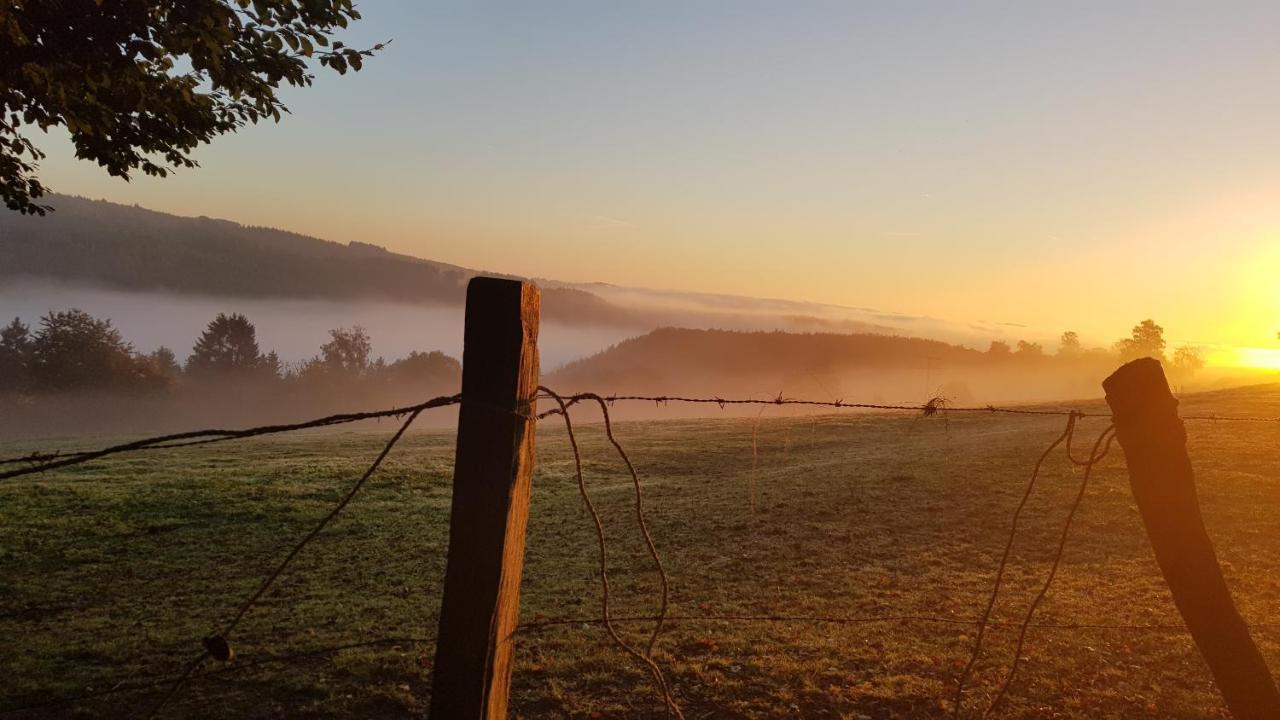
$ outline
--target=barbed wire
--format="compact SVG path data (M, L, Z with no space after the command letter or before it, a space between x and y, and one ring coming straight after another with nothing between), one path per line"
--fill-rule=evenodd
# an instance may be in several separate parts
M627 463L635 479L637 515L648 545L653 554L662 582L663 593L662 608L649 643L647 652L641 652L623 639L612 624L610 613L610 592L605 534L602 520L587 490L582 470L581 455L574 432L567 403L562 397L541 385L538 390L556 401L563 419L574 459L575 473L581 497L592 518L597 538L601 581L601 623L617 646L648 669L663 700L667 716L684 720L684 715L673 695L662 671L652 657L652 650L661 629L667 606L667 584L666 576L648 533L644 519L640 496L640 483L628 459ZM625 459L625 454L614 439L615 446ZM607 407L602 402L602 408L607 415Z
M944 397L937 396L923 403L871 403L790 398L780 395L774 398L735 398L662 395L600 395L588 392L562 396L569 407L587 400L599 399L611 405L621 402L643 402L665 405L670 403L718 405L722 409L732 405L767 406L802 406L838 409L856 409L915 412L927 417L943 413L999 414L1087 418L1112 419L1112 414L1103 412L1086 412L1074 409L998 406L994 405L968 406L954 405ZM1280 416L1251 416L1204 414L1179 416L1185 421L1280 423ZM540 419L561 413L558 408L538 414ZM538 396L548 400L550 396Z
M376 411L337 414L298 423L260 426L243 429L210 429L156 436L95 450L60 452L34 452L0 459L0 466L26 464L32 467L0 472L0 481L70 466L121 453L148 450L175 449L390 417L400 417L410 412L461 403L461 394L437 397L422 403ZM914 412L926 417L948 413L997 414L1111 419L1110 413L1094 413L1071 409L998 406L959 406L940 396L919 404L893 404L788 398L781 395L771 399L749 398L698 397L667 395L603 395L588 392L562 396L568 407L590 400L611 406L620 402L650 402L661 406L670 403L716 405L722 408L732 405L767 406L793 406ZM1194 414L1179 416L1183 421L1280 423L1280 417ZM559 407L536 415L536 419L544 419L561 413ZM552 399L544 394L539 399Z
M168 692L153 708L147 717L155 718L182 687L193 672L209 657L225 662L230 661L234 656L234 651L228 640L234 630L248 612L275 582L299 553L335 518L345 509L376 471L393 448L425 408L415 408L409 412L408 417L363 474L327 515L320 520L292 549L259 586L240 606L233 618L223 628L221 632L207 637L203 640L204 651L190 663Z
M199 430L152 437L95 450L69 453L34 453L0 460L0 465L32 463L32 467L0 472L0 481L12 478L80 464L108 456L127 452L187 447L337 425L372 419L395 417L460 403L461 394L441 396L418 404L375 411L338 414L292 424L268 425L235 430L219 429Z
M1022 660L1022 652L1028 630L1035 612L1047 594L1060 566L1072 524L1083 500L1094 466L1108 455L1115 433L1114 425L1110 425L1098 435L1087 461L1078 461L1070 457L1070 435L1068 439L1067 455L1071 462L1085 468L1078 491L1065 520L1050 569L1043 585L1028 608L1026 615L1020 628L1012 661L1005 679L982 718L989 718L1006 695L1015 677Z
M603 418L606 436L627 468L632 480L635 494L635 506L636 519L647 549L654 563L660 579L661 589L659 618L656 622L648 643L646 654L652 656L654 646L662 630L663 620L667 613L669 604L670 584L661 559L656 547L646 519L643 506L642 489L638 474L629 457L614 435L609 413L609 407L598 395L595 399L599 404Z
M1039 456L1020 500L1013 513L1009 530L987 603L980 617L973 647L968 660L958 677L952 707L952 718L959 718L962 710L964 688L980 657L989 619L994 610L1017 533L1019 521L1036 485L1041 469L1049 455L1058 447L1069 440L1075 429L1077 417L1073 414L1068 416L1066 425L1062 432Z
M1080 417L1111 417L1100 413L1091 414L1073 410L1000 407L992 405L982 406L954 406L944 397L935 397L922 404L893 404L788 398L782 395L770 399L748 398L699 397L664 395L619 395L601 396L595 393L580 393L563 396L569 408L583 401L598 398L611 405L621 402L650 402L660 406L671 403L717 405L723 409L733 405L766 406L803 406L839 409L862 409L892 411L908 411L930 416L943 412L1059 416L1074 414ZM559 413L558 408L539 414L539 419Z
M701 623L755 623L855 624L903 623L912 622L961 626L978 626L985 623L981 618L965 618L918 614L864 615L860 616L820 615L730 614L668 614L664 618L664 624ZM1187 632L1186 624L1059 622L1034 622L1027 624L1021 621L1006 620L1000 621L986 620L986 628L1020 629L1024 626L1035 629L1151 632L1155 633L1174 632ZM517 632L534 631L563 626L604 624L601 617L566 617L545 619L519 624ZM658 615L614 615L609 619L614 623L646 623L658 620ZM1256 629L1271 630L1280 628L1280 624L1268 623L1251 623L1246 626L1252 630Z

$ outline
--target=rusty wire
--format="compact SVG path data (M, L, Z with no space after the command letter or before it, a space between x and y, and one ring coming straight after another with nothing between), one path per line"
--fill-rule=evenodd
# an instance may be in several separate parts
M661 669L649 654L641 652L621 637L613 625L609 607L611 593L608 578L606 539L602 520L587 490L582 470L581 456L572 425L568 405L562 397L544 386L538 389L556 402L563 419L574 458L575 474L580 494L592 519L597 539L601 580L601 623L616 645L648 669L663 700L667 716L684 720L684 715L673 695ZM656 637L656 632L651 638L650 649ZM658 618L658 630L662 621ZM664 584L665 588L665 572L663 572Z
M1069 444L1076 427L1077 417L1073 414L1068 416L1065 427L1062 432L1040 455L1034 466L1029 480L1018 504L1013 512L1009 530L987 603L978 621L978 627L973 647L969 659L957 679L952 711L952 718L959 718L962 709L964 688L980 657L989 621L1001 590L1008 563L1016 537L1020 517L1036 486L1042 466L1053 451L1065 442Z
M914 404L907 403L893 404L787 398L781 394L773 398L762 398L733 399L716 396L698 397L667 395L614 395L602 396L596 393L579 393L562 396L569 407L585 400L598 398L611 405L620 402L643 402L665 405L670 403L719 405L722 409L732 405L770 406L802 406L838 409L858 409L892 411L910 411L928 417L941 413L999 414L1088 418L1112 418L1110 413L1088 412L1072 409L998 406L994 405L974 406L954 406L942 397L930 398L926 403ZM1280 423L1280 417L1255 416L1185 415L1180 418L1187 421ZM560 413L558 407L538 415L539 419Z
M1027 610L1024 620L1021 625L1012 661L1005 679L982 718L989 718L1006 695L1015 677L1020 664L1026 636L1034 614L1046 595L1056 575L1061 563L1072 524L1083 500L1093 469L1109 453L1114 436L1114 425L1110 425L1098 435L1087 460L1079 461L1069 458L1072 462L1085 468L1078 492L1071 506L1063 526L1052 565L1043 585Z
M177 693L196 669L212 656L224 661L229 661L233 655L227 639L247 613L276 581L299 553L334 519L345 509L376 471L390 452L420 414L424 408L416 408L410 412L407 418L363 474L327 515L322 518L291 550L259 586L257 590L242 602L233 618L223 627L222 631L204 639L205 650L190 663L168 691L148 714L147 718L155 718ZM218 657L218 647L226 649L226 656Z
M331 426L367 420L416 414L428 409L461 403L461 394L450 396L441 396L418 404L375 411L338 414L299 423L261 426L237 430L209 429L157 436L95 450L66 453L32 453L0 460L0 465L30 463L32 467L0 472L0 481L12 478L85 463L100 458L128 452L186 447Z

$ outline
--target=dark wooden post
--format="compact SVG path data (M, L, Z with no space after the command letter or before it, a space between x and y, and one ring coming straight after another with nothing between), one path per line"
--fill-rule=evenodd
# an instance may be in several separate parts
M539 289L530 283L481 277L470 280L467 296L463 359L462 400L459 414L449 544L429 714L432 720L505 720L513 650L511 640L517 621L534 451L534 400L539 377L537 347L540 301Z
M1186 434L1161 366L1155 359L1145 358L1124 365L1102 383L1113 414L1117 438L1125 454L1132 491L1147 530L1157 560L1179 610L1208 665L1232 715L1238 720L1280 719L1280 694L1265 662L1234 605L1203 522L1186 445Z

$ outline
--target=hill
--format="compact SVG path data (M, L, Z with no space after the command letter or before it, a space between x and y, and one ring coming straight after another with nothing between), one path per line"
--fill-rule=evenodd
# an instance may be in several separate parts
M547 377L548 384L565 392L594 391L604 394L680 394L705 396L798 397L884 402L921 401L937 395L961 404L1091 397L1101 394L1098 383L1115 364L1110 356L1064 359L1051 356L999 356L935 340L880 334L847 334L725 331L664 328L617 344L600 353L565 366Z
M156 308L163 293L205 298L321 301L372 306L385 302L461 309L467 281L482 271L388 251L380 246L359 242L339 243L281 230L204 217L186 217L98 200L56 194L50 198L57 211L42 219L0 212L0 290L33 284L38 291L59 287L122 291L143 296L143 304ZM606 327L629 334L669 326L800 332L908 334L983 347L994 338L1014 340L1000 323L956 321L863 308L799 301L541 279L544 319L564 325ZM1046 341L1055 335L1027 331L1029 339ZM513 277L509 274L484 272L488 276Z
M43 218L0 212L0 280L24 277L53 279L67 283L123 290L240 297L339 300L380 300L427 304L462 305L467 282L477 271L390 252L378 246L357 242L344 244L274 229L242 225L224 220L175 216L138 207L66 196L53 196L57 211ZM642 325L639 315L583 290L567 287L548 287L544 289L544 315L567 322Z

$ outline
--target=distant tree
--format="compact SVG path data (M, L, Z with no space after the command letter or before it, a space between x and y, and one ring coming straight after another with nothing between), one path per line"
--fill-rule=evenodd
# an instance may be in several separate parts
M1019 340L1017 344L1017 349L1016 354L1020 357L1026 359L1044 357L1044 352L1043 346L1039 343L1030 342L1023 340Z
M177 361L175 353L169 348L162 345L146 357L157 372L166 377L171 378L177 378L181 373L181 367Z
M151 353L143 355L134 355L133 360L134 367L132 384L135 389L154 392L170 389L177 382L181 369L172 350L162 346Z
M0 330L0 392L15 392L27 389L30 382L31 351L33 342L28 326L22 323L19 318L15 318L12 323Z
M98 389L119 389L137 386L139 368L133 357L131 346L124 342L109 320L99 320L80 310L74 309L63 312L52 312L43 317L31 344L31 375L34 385L40 390L55 391Z
M287 109L276 94L282 86L309 86L313 80L311 60L342 73L359 69L374 50L354 50L330 38L360 16L351 0L205 0L186 2L167 0L29 0L0 4L0 195L9 209L43 215L49 208L36 202L46 191L36 174L43 154L24 133L25 128L66 128L79 158L97 163L113 176L128 179L135 170L162 178L178 167L196 167L192 152L215 137L268 118L278 122Z
M278 378L283 374L284 370L283 364L278 355L275 351L271 351L262 357L261 370L263 375L270 378Z
M186 371L196 377L244 375L260 371L265 364L256 339L256 328L244 315L219 313L197 340L186 363Z
M1149 318L1133 327L1130 338L1126 338L1117 342L1115 346L1116 351L1124 362L1144 357L1152 357L1162 362L1165 360L1164 350L1166 346L1166 342L1163 336L1164 329Z
M1084 351L1078 334L1074 331L1066 331L1061 335L1059 348L1057 355L1064 357L1073 357L1078 356Z
M412 351L409 355L388 365L385 372L393 382L421 386L430 386L449 387L456 386L461 380L461 363L456 359L438 351L424 352Z
M1008 343L1003 341L993 340L990 344L987 354L996 357L1006 357L1011 355L1012 351Z
M1169 369L1171 375L1180 383L1189 379L1202 370L1205 364L1202 351L1198 348L1188 345L1183 345L1175 350Z
M328 372L354 377L363 376L370 368L370 358L372 351L371 341L363 327L357 325L350 328L338 328L330 331L331 340L321 346L320 365Z

